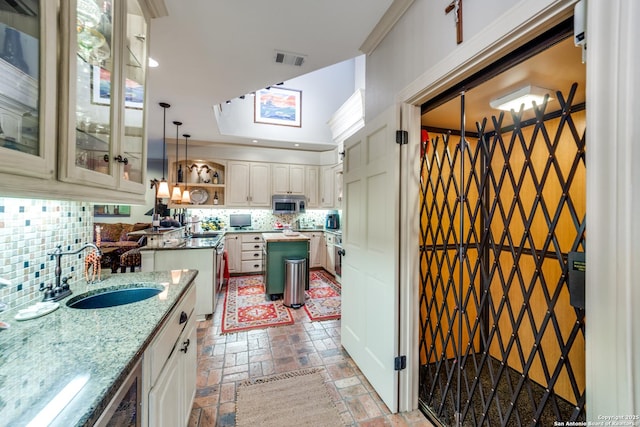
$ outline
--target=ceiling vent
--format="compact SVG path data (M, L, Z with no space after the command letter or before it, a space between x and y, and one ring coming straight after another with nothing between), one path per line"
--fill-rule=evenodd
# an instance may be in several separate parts
M277 63L296 66L302 66L306 58L306 55L299 54L288 52L275 50L275 62Z

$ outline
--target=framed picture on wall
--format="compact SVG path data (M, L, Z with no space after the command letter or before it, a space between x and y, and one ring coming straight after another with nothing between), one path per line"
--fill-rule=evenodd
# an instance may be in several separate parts
M301 127L301 91L276 87L270 87L272 88L256 91L254 99L254 123L260 123Z
M131 206L127 205L94 205L94 217L130 217L131 213Z

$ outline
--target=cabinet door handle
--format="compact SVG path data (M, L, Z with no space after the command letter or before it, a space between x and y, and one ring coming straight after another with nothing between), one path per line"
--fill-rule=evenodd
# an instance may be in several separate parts
M188 318L188 314L187 316L186 312L182 311L180 315L179 322L179 324L183 324L183 323L187 322Z
M258 249L261 247L258 245L254 245L254 248Z
M108 154L105 154L103 157L104 162L108 163L110 159Z
M188 348L190 344L190 339L187 339L187 340L183 342L183 347L179 350L186 354L188 350Z
M120 155L114 157L114 160L120 163L124 163L124 165L128 165L128 160L125 156L124 158Z
M259 257L260 255L261 254L255 253L254 252L254 257Z

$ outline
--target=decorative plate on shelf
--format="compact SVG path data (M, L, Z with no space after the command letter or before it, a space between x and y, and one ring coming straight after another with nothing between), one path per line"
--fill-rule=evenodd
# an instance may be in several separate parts
M191 202L197 205L203 204L207 201L208 197L208 195L207 191L201 188L196 188L190 191Z

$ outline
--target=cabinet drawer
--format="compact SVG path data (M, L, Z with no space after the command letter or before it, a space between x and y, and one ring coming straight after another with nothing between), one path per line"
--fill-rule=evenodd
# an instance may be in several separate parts
M247 234L242 234L241 237L242 244L247 243L263 242L262 234L258 233L249 233Z
M326 233L325 236L327 244L335 244L335 235L334 235L330 233Z
M170 315L167 321L153 341L149 348L150 370L151 375L150 382L153 385L172 351L181 333L184 329L190 319L195 316L196 286L192 284L190 289L179 304ZM179 322L183 316L183 323ZM186 319L182 313L185 313Z
M257 260L243 261L242 262L242 272L245 273L249 273L258 272L262 271L262 260L260 259L255 259Z
M260 251L243 251L242 254L242 261L257 260L261 260L262 258L262 250L258 250Z
M261 251L264 245L264 243L263 242L259 242L255 241L257 242L243 243L242 244L242 251Z

